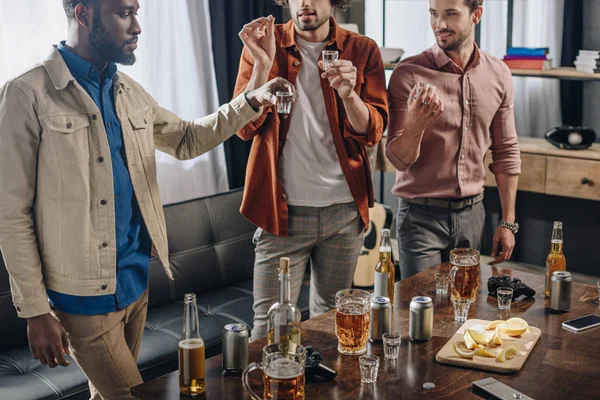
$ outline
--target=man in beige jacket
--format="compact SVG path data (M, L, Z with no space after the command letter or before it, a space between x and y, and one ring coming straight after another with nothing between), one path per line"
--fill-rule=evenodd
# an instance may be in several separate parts
M116 69L116 63L133 65L140 28L136 16L138 0L62 0L69 22L68 39L56 46L46 60L0 88L0 245L10 277L13 301L19 316L27 319L29 343L34 357L51 367L68 365L64 354L71 354L89 378L92 399L131 399L130 387L143 382L135 363L146 318L148 267L151 252L160 259L168 276L173 278L169 265L166 230L156 177L155 148L181 159L193 158L217 146L256 117L261 106L275 104L274 92L283 88L294 90L287 81L278 78L256 90L242 94L213 114L195 121L184 121L161 107L138 83Z

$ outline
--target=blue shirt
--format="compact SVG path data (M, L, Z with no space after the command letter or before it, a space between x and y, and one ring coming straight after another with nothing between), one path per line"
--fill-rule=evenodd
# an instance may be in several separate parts
M93 296L76 296L59 293L48 289L47 293L52 306L61 311L74 314L87 315L98 315L122 309L138 300L147 288L151 247L151 240L142 217L134 192L127 166L125 149L123 143L121 126L115 110L113 82L118 67L113 63L109 63L106 68L106 75L101 88L97 68L68 49L63 41L57 47L73 76L93 100L97 106L103 119L110 148L114 185L114 200L117 256L116 275L116 294ZM107 204L98 204L97 207L112 207L112 199L107 199Z

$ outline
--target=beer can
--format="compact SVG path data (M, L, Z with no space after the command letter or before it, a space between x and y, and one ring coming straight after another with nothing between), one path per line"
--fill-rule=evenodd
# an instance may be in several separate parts
M433 330L433 316L434 312L432 298L425 296L413 297L410 304L409 327L409 334L412 341L427 341L431 339Z
M384 333L390 332L391 328L391 320L392 316L391 309L391 300L387 297L374 297L371 302L370 309L370 342L380 342Z
M240 373L248 366L248 347L249 335L247 326L245 324L237 323L231 323L224 327L222 340L223 368L226 373L231 372L236 372Z
M572 276L570 272L562 271L555 271L551 278L550 310L558 312L567 312L570 308L572 280Z

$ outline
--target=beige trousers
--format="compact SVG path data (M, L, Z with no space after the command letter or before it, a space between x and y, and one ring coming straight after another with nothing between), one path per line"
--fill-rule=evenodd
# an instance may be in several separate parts
M136 302L122 310L105 314L89 316L68 314L57 310L53 310L54 315L59 319L68 334L72 356L88 378L92 400L115 400L134 399L129 389L143 382L136 363L146 320L148 300L148 290Z

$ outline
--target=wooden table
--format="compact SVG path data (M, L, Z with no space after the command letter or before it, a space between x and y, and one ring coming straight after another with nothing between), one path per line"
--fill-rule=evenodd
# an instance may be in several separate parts
M483 265L481 269L481 285L476 303L470 307L469 317L489 320L507 319L513 316L523 317L532 325L540 328L543 334L520 372L513 375L505 375L438 364L435 360L435 355L460 327L453 321L453 312L448 297L435 297L434 272L447 269L445 264L428 270L396 284L393 327L406 337L408 333L408 311L411 298L417 295L428 295L434 297L434 336L429 342L417 344L404 339L399 359L393 362L384 360L382 346L370 344L368 352L381 358L377 384L361 386L358 357L345 356L338 353L334 325L334 312L330 312L302 323L302 340L304 345L310 345L321 351L325 363L339 372L334 382L319 384L306 384L306 398L335 400L350 399L480 399L471 390L471 383L490 376L536 399L591 399L600 397L600 329L596 328L578 334L562 329L561 322L591 313L600 313L597 287L573 283L570 313L551 314L546 307L548 303L543 296L544 276ZM512 304L512 310L503 312L497 309L496 299L487 295L486 283L490 276L504 274L518 277L538 292L535 298L520 300ZM239 377L223 377L221 368L222 356L216 356L206 361L206 394L200 398L224 400L237 400L249 398ZM180 399L178 387L178 373L174 372L139 386L133 390L138 398L163 400ZM249 361L259 361L262 348L267 340L250 343L249 350ZM433 382L437 387L429 393L421 387L426 382ZM260 376L257 372L253 387L260 389Z

